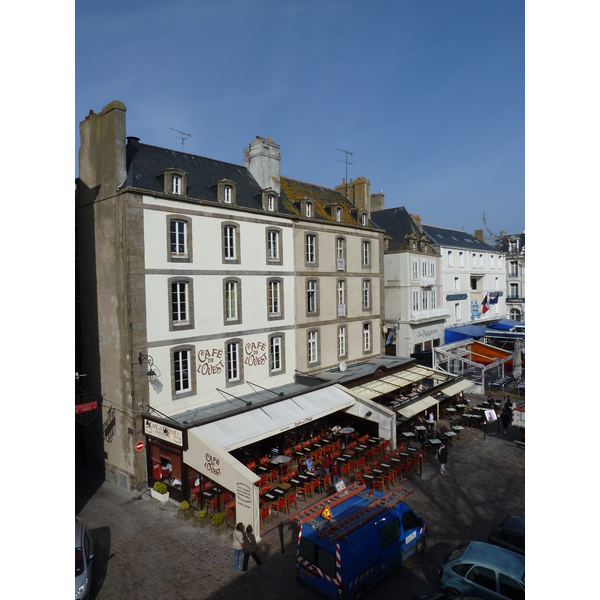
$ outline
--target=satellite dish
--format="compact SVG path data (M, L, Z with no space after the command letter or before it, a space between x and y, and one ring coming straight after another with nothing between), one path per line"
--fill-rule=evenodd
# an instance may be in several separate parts
M339 364L339 369L341 372L345 372L347 368L347 364L343 361Z

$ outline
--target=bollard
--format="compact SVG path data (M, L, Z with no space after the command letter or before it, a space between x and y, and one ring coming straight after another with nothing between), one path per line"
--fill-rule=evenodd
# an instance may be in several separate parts
M483 441L487 440L486 439L487 424L487 420L485 421L484 422L484 436Z
M423 458L421 453L419 456L419 466L420 464L419 473L419 477L422 477L422 472Z
M279 532L280 541L281 545L281 553L284 554L284 543L283 528L283 524L281 521L278 526Z

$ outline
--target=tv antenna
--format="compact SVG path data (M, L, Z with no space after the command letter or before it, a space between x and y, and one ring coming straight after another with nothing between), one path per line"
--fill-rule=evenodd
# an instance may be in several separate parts
M345 179L346 187L346 195L347 197L348 181L348 166L349 164L353 164L352 162L348 162L348 155L353 155L353 152L348 151L338 148L337 149L337 150L345 153L346 155L345 160L338 159L338 162L345 162L346 166L346 175Z
M184 148L184 142L187 138L191 137L191 134L187 133L171 128L170 127L171 130L176 132L180 134L180 136L174 136L176 137L182 141L182 152Z

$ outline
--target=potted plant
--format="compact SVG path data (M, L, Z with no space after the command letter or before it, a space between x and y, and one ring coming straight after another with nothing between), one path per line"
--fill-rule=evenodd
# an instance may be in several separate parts
M168 501L169 497L169 493L167 487L165 483L157 481L151 490L152 497L164 503Z
M189 503L185 500L180 503L180 508L177 514L178 518L184 520L190 519L194 517L194 512L191 508Z
M203 528L211 524L211 519L206 510L207 509L203 509L198 511L196 517L193 522L194 526L199 526Z
M226 524L223 513L218 512L213 515L212 519L211 532L217 535L221 535L227 531Z

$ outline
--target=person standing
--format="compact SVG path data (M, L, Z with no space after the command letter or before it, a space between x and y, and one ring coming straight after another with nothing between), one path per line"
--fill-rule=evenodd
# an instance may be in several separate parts
M504 435L507 435L507 431L510 423L511 421L511 415L509 411L505 406L502 410L502 412L500 418L502 422L504 430Z
M233 533L234 564L234 571L237 571L239 566L242 566L244 559L244 528L243 523L239 522L236 527Z
M327 453L324 460L323 465L324 470L325 474L329 474L330 473L331 465L331 457L329 453Z
M253 534L253 529L251 525L247 525L244 537L244 548L243 567L243 571L245 574L248 570L249 557L252 556L258 566L260 566L262 563L258 555L258 548L256 540Z
M445 475L445 469L448 459L448 450L446 444L442 441L438 450L438 460L440 464L440 473Z
M331 465L332 471L332 481L334 485L336 484L339 478L338 475L339 469L337 460L333 460Z

